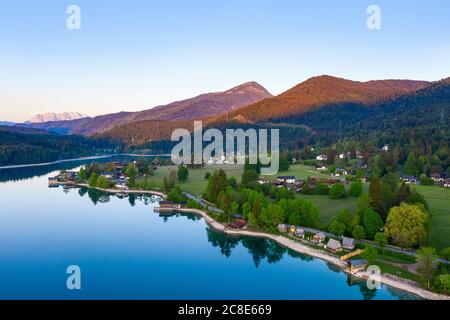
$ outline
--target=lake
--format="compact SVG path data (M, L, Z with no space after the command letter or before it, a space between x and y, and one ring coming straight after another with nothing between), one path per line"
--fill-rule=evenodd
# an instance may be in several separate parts
M0 170L0 299L417 299L413 295L385 286L378 290L368 290L364 282L352 280L345 274L323 261L288 250L269 240L244 237L231 237L210 229L204 220L192 215L182 215L166 218L160 217L153 209L158 205L157 198L148 196L131 196L123 199L95 191L83 189L48 188L47 178L57 173L60 168L70 169L79 166L80 161L50 166ZM68 290L66 284L69 275L65 271L69 265L78 265L81 270L81 290Z

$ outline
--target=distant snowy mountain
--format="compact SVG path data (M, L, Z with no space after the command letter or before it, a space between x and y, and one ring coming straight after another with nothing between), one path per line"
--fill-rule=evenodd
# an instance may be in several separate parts
M17 123L7 121L0 121L0 126L13 126Z
M75 120L88 117L87 115L76 112L67 112L63 113L48 113L36 115L29 120L28 123L40 123L58 121L64 121Z

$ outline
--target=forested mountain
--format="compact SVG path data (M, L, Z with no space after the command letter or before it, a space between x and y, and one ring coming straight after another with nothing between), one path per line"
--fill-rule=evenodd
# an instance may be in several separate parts
M35 129L5 126L0 126L0 166L8 165L38 163L55 161L62 159L74 158L82 156L91 156L110 148L115 148L108 142L96 139L91 139L80 136L63 136L49 133L45 131Z
M389 80L362 82L353 81L329 76L318 76L310 79L275 97L261 101L235 111L230 112L214 120L214 123L222 123L232 121L240 123L256 123L260 122L283 121L295 122L292 117L298 117L317 110L331 108L336 111L342 108L347 108L368 107L389 101L404 94L409 93L422 88L428 84L427 82L406 80Z
M184 100L138 112L123 112L99 116L92 118L87 118L71 121L48 122L32 125L32 127L51 131L64 134L71 134L92 135L106 131L112 128L127 125L135 122L161 120L167 121L172 120L190 120L199 119L210 116L217 116L267 98L273 97L265 88L255 82L249 82L233 88L224 92L220 92L204 94L190 99Z

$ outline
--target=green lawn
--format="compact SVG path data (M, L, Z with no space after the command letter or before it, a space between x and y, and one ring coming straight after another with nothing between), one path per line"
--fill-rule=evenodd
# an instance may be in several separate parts
M431 232L429 238L429 245L436 248L441 249L446 247L450 247L450 188L443 188L436 186L413 186L419 193L423 194L429 204L431 217Z
M179 184L181 189L194 195L199 195L206 189L207 185L207 180L204 179L205 174L209 171L212 174L215 170L224 169L228 177L234 176L239 182L243 171L243 165L212 165L199 169L193 169L189 170L189 177L187 181ZM164 166L159 168L155 171L155 175L151 178L159 188L162 188L164 176L168 176L171 169L177 170L177 166Z

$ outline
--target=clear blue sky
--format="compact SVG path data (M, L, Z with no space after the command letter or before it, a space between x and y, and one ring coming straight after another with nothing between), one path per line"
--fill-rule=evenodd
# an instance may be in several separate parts
M450 1L362 0L347 1L301 0L77 0L70 1L59 0L4 0L0 7L0 120L24 121L36 113L51 112L78 111L93 115L126 110L139 110L212 91L224 90L247 81L257 81L274 94L278 94L312 76L327 74L358 80L401 78L436 80L450 76ZM66 27L66 7L71 4L79 5L82 13L81 30L69 31ZM382 10L382 29L377 31L367 30L367 6L377 4Z

